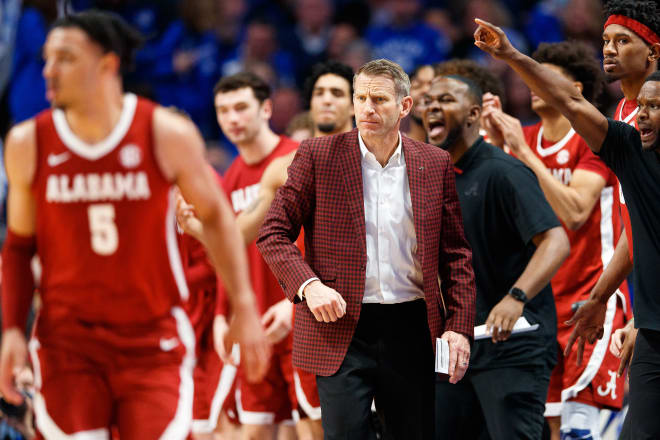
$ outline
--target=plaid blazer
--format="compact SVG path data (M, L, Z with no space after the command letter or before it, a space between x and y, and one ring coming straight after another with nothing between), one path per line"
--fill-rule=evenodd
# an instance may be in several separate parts
M294 366L325 377L334 374L342 363L359 319L364 291L367 258L361 158L356 128L350 132L302 141L288 172L288 181L278 191L259 233L257 245L288 298L295 303L293 355ZM423 274L423 287L432 342L446 330L462 333L472 340L475 317L475 288L470 247L464 236L461 212L455 186L454 170L448 153L438 148L402 136L402 145L408 175L419 258ZM298 300L297 291L304 281L317 276L323 283L339 292L347 303L346 315L334 323L317 322L305 303ZM304 258L294 243L304 226L305 254ZM439 281L443 284L441 295Z

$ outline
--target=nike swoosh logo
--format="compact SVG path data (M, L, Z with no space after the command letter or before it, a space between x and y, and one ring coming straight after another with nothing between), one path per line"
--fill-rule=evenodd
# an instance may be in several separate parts
M55 154L52 153L47 156L47 162L50 167L55 167L67 161L70 157L70 153L68 152L63 152L65 153Z
M175 348L179 345L179 341L177 337L173 337L171 338L161 338L160 341L160 346L161 350L166 351L170 351Z

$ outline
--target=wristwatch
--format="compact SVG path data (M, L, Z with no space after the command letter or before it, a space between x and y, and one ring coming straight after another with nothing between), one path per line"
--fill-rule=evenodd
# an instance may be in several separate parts
M517 300L525 304L529 301L527 296L526 293L522 290L516 287L512 287L509 291L508 294L510 295Z

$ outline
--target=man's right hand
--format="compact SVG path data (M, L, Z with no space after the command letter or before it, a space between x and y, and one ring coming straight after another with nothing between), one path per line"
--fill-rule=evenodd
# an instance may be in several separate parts
M345 315L346 309L346 302L338 292L331 288L326 286L320 280L315 280L305 286L304 295L306 302L309 308L314 315L317 321L322 322L334 322Z
M229 328L224 339L224 347L231 347L235 341L240 344L241 364L244 368L248 381L255 383L261 381L267 372L269 364L271 352L271 347L267 340L254 304L248 304L244 305L232 305L232 318L230 322Z
M14 405L20 405L23 401L23 397L15 385L15 374L24 369L27 364L27 343L22 331L17 328L11 328L4 331L2 335L2 346L0 350L0 390L5 400Z
M602 338L604 331L604 322L608 304L598 300L592 293L591 297L581 306L578 309L570 320L565 322L566 325L575 325L575 326L570 336L564 351L564 356L568 357L574 344L577 340L578 345L577 352L577 365L580 366L582 362L584 347L586 342L592 344L598 339Z

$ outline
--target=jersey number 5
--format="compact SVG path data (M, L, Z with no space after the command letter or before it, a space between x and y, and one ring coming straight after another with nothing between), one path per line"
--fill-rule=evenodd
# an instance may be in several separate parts
M89 224L91 235L91 246L93 251L98 254L106 256L112 254L117 250L118 244L118 231L115 222L115 209L113 204L93 204L88 207L88 212Z

